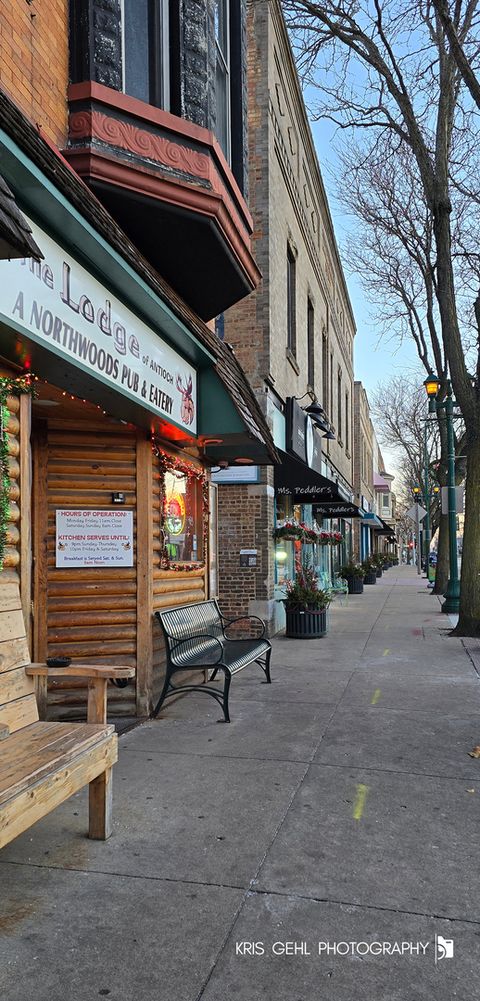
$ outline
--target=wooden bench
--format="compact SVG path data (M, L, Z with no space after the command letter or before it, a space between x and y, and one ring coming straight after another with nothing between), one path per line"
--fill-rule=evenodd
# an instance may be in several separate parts
M213 696L222 706L225 722L230 722L228 699L232 676L252 663L258 663L264 672L267 684L271 682L270 671L271 644L265 637L265 624L257 616L244 616L234 619L228 619L223 616L216 601L209 600L155 613L163 632L166 650L166 673L164 686L152 716L157 715L164 701L170 696L189 691L197 691ZM223 690L212 688L207 684L174 686L171 678L176 672L214 669L208 681L213 682L218 671L224 674ZM260 623L262 631L260 637L245 639L227 637L226 629L243 621Z
M89 837L104 840L111 834L112 787L112 767L118 758L117 736L112 725L106 725L107 685L109 678L131 678L135 672L129 667L74 665L68 668L52 669L43 664L31 664L26 637L18 585L0 583L0 849L84 786L89 783ZM88 678L88 723L40 722L35 691L35 679L45 702L47 676L62 676Z

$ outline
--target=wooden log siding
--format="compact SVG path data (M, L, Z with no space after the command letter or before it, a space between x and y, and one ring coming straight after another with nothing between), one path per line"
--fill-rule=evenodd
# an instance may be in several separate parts
M10 414L7 429L7 435L9 459L8 465L10 484L9 496L10 502L6 545L2 576L2 583L13 582L19 583L20 579L20 399L16 396L8 396L7 405Z
M120 433L107 428L101 431L49 429L44 443L47 484L44 511L40 496L36 498L38 544L41 550L43 532L46 539L47 572L43 577L38 566L42 551L37 551L36 595L35 606L40 617L43 597L45 612L44 622L36 625L37 646L34 659L43 661L46 656L67 655L75 662L136 666L137 597L136 556L136 435L124 429ZM126 494L125 508L134 511L135 566L131 568L106 568L58 569L55 565L55 513L57 508L107 509L112 507L112 494L115 490ZM84 683L68 680L50 683L48 719L68 719L85 715L87 701ZM135 685L129 684L127 688L109 690L109 711L111 715L135 715ZM39 441L36 451L37 468L42 469L42 445Z

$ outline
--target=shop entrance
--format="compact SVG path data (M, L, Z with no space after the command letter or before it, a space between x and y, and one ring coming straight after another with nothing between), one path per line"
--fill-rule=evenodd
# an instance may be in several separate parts
M43 661L48 657L63 655L83 662L137 666L137 430L110 418L99 408L71 397L55 387L39 382L39 397L32 402L32 544L33 557L32 580L32 644L34 661ZM126 549L133 544L133 559L125 559L131 566L63 566L56 531L56 512L63 509L73 512L103 512L116 509L120 497L122 511L132 511L133 539L124 543ZM49 696L49 718L79 717L85 707L84 685L67 681L52 684ZM109 691L109 714L134 715L136 711L135 684Z

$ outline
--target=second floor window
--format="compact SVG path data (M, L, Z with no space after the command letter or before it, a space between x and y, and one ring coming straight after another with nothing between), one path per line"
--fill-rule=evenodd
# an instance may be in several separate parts
M296 260L293 252L289 246L287 252L287 347L294 357L296 355Z
M307 383L313 390L315 386L315 340L314 317L314 307L310 298L308 298L307 305Z
M128 95L155 106L168 109L170 105L169 18L169 0L122 0L123 38L124 92Z
M342 374L339 368L337 379L337 426L337 436L340 443L342 442L342 430L343 432L342 423L342 402L343 404L342 395Z
M216 103L216 136L229 163L231 159L231 120L230 109L231 105L230 88L230 35L229 12L229 0L214 0L215 39L216 45L216 79L215 83Z
M346 451L349 452L350 450L350 413L349 394L346 390L345 397L345 443Z

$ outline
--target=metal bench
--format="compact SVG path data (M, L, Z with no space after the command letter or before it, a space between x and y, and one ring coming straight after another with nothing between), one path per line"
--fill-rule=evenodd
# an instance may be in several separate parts
M267 684L271 682L270 671L271 644L265 637L265 624L257 616L244 616L230 620L223 616L216 601L209 600L155 613L164 634L167 660L165 683L152 716L156 716L167 698L182 692L193 691L202 692L212 696L222 706L225 722L230 722L228 701L231 677L252 663L258 663L264 672ZM214 669L208 681L212 683L220 670L224 675L223 690L210 687L208 683L177 685L172 684L172 677L176 672ZM228 628L243 621L260 623L262 629L261 636L254 638L232 638L227 635Z

